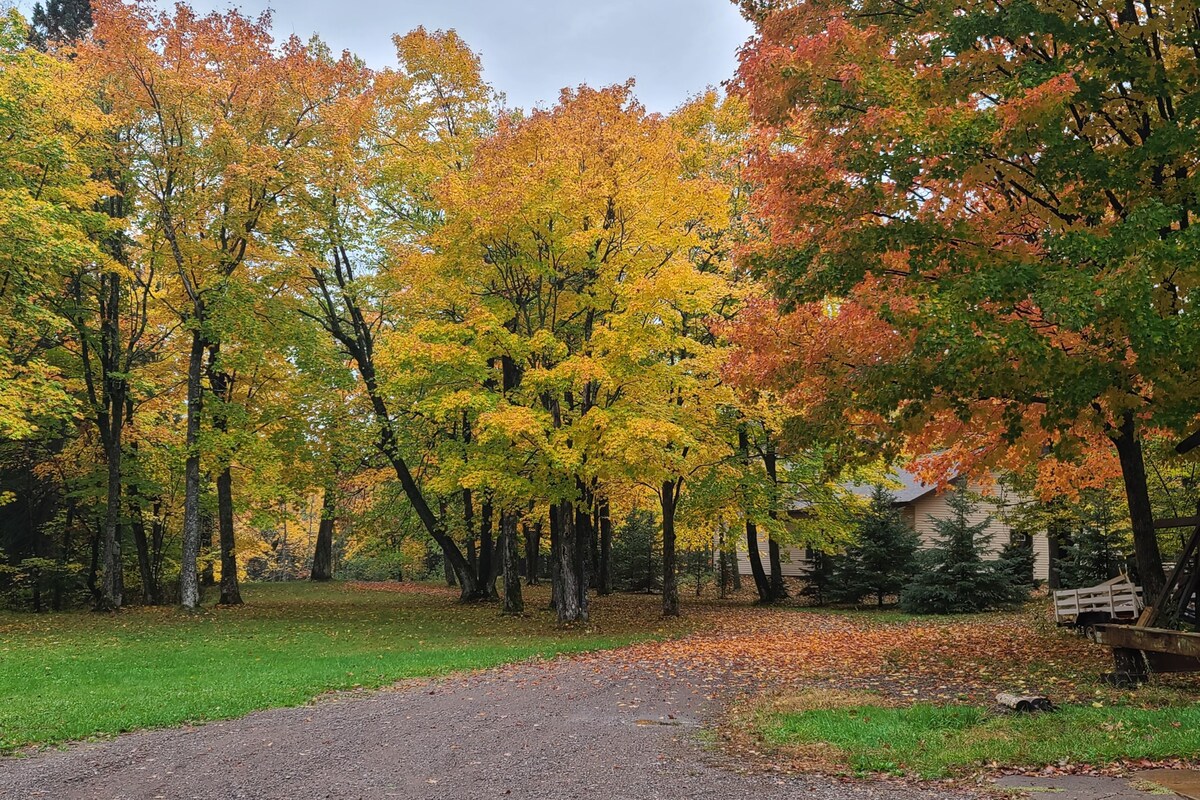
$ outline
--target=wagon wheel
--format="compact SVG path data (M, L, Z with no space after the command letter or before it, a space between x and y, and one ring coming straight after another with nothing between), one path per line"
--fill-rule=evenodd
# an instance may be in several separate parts
M1083 636L1090 641L1094 643L1097 639L1096 625L1094 623L1090 623L1083 626L1081 630Z

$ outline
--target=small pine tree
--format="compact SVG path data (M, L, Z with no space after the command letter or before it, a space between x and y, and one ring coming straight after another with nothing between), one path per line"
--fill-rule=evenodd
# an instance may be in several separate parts
M1016 604L1024 601L1032 590L1034 583L1033 575L1035 562L1035 554L1030 542L1014 539L1004 546L995 567L1005 576L1012 593L1010 602Z
M1015 569L1013 563L999 560L986 561L981 553L988 543L987 530L992 522L990 516L975 525L968 522L977 505L965 491L953 491L947 500L953 514L947 518L934 520L939 546L924 553L923 566L901 594L901 606L906 612L939 614L976 612L1015 605L1024 594L1013 574Z
M30 43L39 49L45 49L50 42L77 42L84 37L93 25L93 21L90 0L48 0L44 3L35 4L32 11L29 38Z
M1118 526L1119 515L1113 498L1109 493L1086 493L1079 509L1065 557L1060 561L1059 569L1063 587L1078 588L1096 585L1116 576L1124 564L1124 554L1120 551L1124 537Z
M651 591L661 588L662 560L662 547L659 527L656 516L648 510L633 510L615 534L612 549L612 574L615 587L625 591Z
M849 548L845 554L831 557L831 570L824 594L832 602L858 603L865 597L873 598L881 607L886 597L897 595L916 573L919 537L904 520L895 504L895 497L883 487L875 487L869 506L858 520L855 545Z
M837 556L818 550L813 550L811 556L811 567L805 576L803 587L800 592L801 596L808 598L816 605L820 606L831 602L829 590Z

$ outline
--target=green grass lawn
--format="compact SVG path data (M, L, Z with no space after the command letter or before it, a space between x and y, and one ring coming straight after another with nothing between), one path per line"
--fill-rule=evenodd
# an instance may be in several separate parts
M559 629L548 612L538 610L523 618L501 617L498 605L459 605L447 594L434 591L370 591L339 584L250 584L242 591L248 605L238 608L209 608L195 615L169 608L132 608L114 616L77 612L49 615L0 613L0 751L186 722L230 718L258 709L302 704L324 691L381 686L400 679L487 667L528 658L611 647L666 632L650 603L618 598L594 615L600 624L584 629ZM544 608L546 597L534 594L529 603Z
M979 707L921 704L904 707L890 707L842 701L811 709L766 711L758 717L757 728L765 741L792 753L799 760L814 759L858 773L894 773L937 779L993 764L1034 767L1059 763L1100 764L1122 759L1158 759L1200 756L1200 705L1159 708L1124 706L1069 706L1050 714L1022 715L991 715Z

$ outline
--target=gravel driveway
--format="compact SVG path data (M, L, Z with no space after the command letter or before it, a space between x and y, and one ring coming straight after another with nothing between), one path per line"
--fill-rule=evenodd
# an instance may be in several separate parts
M607 653L506 667L470 675L324 699L306 707L259 712L237 720L192 727L137 733L20 758L0 758L0 798L69 800L113 800L130 798L281 799L435 798L443 800L494 798L599 798L603 800L714 800L824 798L911 800L970 797L964 793L926 792L880 784L846 783L819 777L785 778L739 772L738 767L705 750L697 740L698 724L713 710L701 687L691 685L686 674L665 678Z

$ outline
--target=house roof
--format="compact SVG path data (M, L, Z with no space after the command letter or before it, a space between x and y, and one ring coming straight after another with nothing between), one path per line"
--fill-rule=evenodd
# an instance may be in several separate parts
M894 496L896 505L907 505L936 490L936 485L926 484L919 480L915 474L899 467L893 467L887 474L889 485L885 487ZM847 483L842 486L855 494L865 497L870 497L875 489L875 484Z
M888 484L884 487L893 495L895 505L900 506L908 505L935 491L936 485L922 483L914 473L899 467L892 467L887 474ZM866 498L870 498L876 488L874 483L846 482L841 486L853 494ZM805 498L796 498L789 506L789 511L805 511L813 504Z

